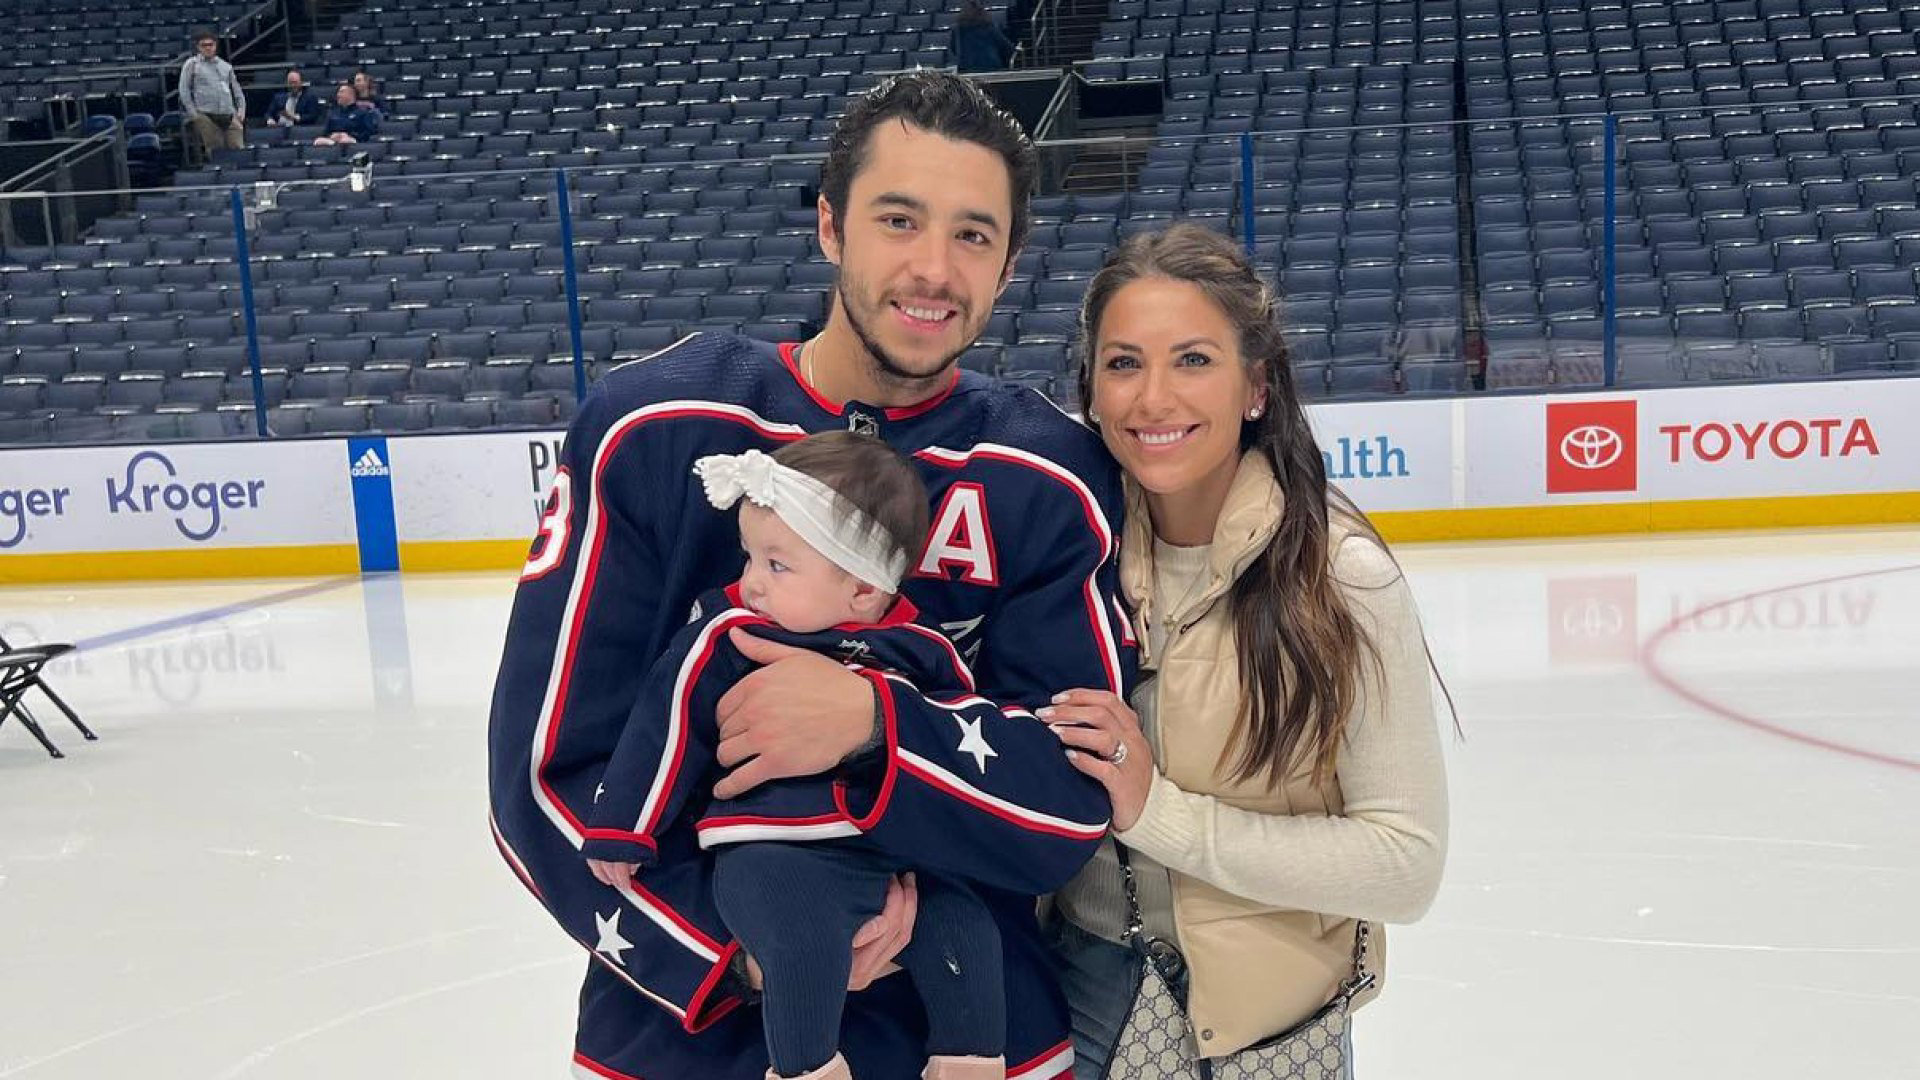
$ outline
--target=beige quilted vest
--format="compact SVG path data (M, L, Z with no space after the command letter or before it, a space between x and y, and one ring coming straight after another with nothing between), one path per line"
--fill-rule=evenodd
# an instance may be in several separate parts
M1216 771L1239 711L1240 687L1227 594L1232 583L1267 545L1278 526L1283 497L1269 465L1258 452L1244 455L1216 528L1207 583L1179 611L1153 611L1153 540L1144 493L1129 481L1121 584L1136 614L1142 668L1159 671L1151 684L1159 719L1156 759L1164 775L1183 791L1212 796L1238 808L1269 814L1327 816L1343 812L1338 784L1315 786L1303 771L1275 791L1260 781L1232 783ZM1189 1009L1201 1054L1211 1057L1229 1054L1299 1024L1323 1006L1350 971L1354 921L1253 903L1176 872L1172 874L1176 936L1192 970ZM1368 967L1380 980L1357 1004L1372 999L1384 982L1384 927L1372 926ZM1163 656L1149 656L1147 626L1161 617L1169 621L1168 639ZM1349 531L1335 521L1329 549L1336 552Z

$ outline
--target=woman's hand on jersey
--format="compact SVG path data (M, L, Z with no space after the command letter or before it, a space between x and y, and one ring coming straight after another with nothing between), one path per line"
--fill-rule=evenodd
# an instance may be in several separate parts
M715 798L732 799L770 780L827 773L867 742L873 731L874 700L872 684L835 661L814 652L769 641L737 629L730 632L730 640L748 660L764 665L741 679L719 700L716 711L718 730L717 763L731 770L714 788Z
M852 958L848 987L849 991L863 990L879 979L899 970L892 962L911 939L917 914L917 887L915 876L910 872L891 879L881 913L866 923L854 936Z
M1133 828L1144 809L1156 770L1152 751L1135 712L1124 700L1110 692L1080 689L1057 694L1052 704L1037 711L1037 716L1047 724L1066 746L1068 759L1077 769L1103 783L1112 803L1112 823L1117 832Z

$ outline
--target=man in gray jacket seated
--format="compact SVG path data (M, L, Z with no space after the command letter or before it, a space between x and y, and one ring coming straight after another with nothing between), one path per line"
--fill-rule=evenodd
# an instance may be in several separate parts
M192 35L195 52L184 64L179 79L178 94L189 125L208 157L217 148L238 149L244 147L245 96L232 66L217 55L217 38L210 32L203 30Z

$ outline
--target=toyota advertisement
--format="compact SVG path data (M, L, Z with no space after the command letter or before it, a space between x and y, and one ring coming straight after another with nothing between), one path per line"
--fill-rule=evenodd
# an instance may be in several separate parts
M1920 428L1908 420L1920 407L1920 384L1907 379L1774 385L1727 385L1621 394L1491 399L1469 403L1467 506L1518 506L1618 502L1656 502L1920 491Z
M1552 403L1546 406L1547 443L1546 464L1546 490L1551 494L1634 491L1638 482L1637 404L1636 400Z

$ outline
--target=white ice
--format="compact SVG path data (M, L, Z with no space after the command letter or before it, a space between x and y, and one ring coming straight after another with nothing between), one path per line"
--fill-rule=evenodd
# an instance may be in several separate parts
M1441 897L1424 922L1392 931L1388 992L1355 1021L1361 1077L1675 1080L1920 1077L1920 530L1887 529L1401 548L1466 735L1448 742L1454 840ZM402 1077L523 1078L566 1076L573 997L585 957L555 930L499 860L488 837L484 781L486 705L514 581L507 574L359 580L288 596L309 581L0 589L0 632L10 641L106 639L48 672L102 738L87 744L50 707L35 710L69 758L51 761L15 722L0 726L0 1077L36 1080Z

